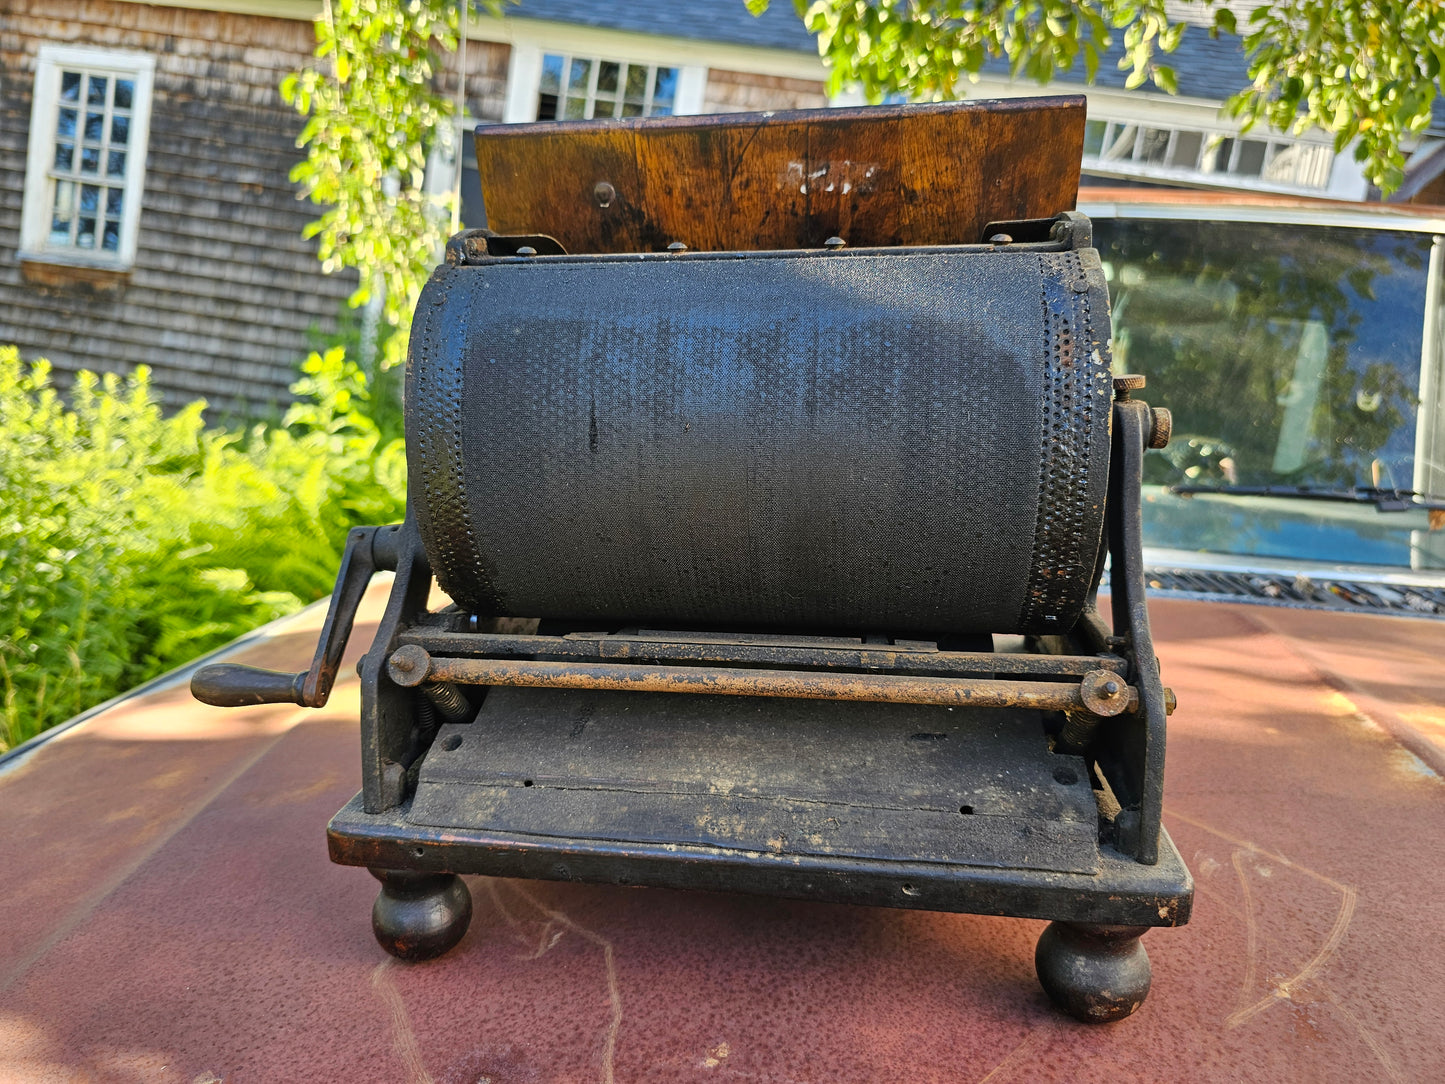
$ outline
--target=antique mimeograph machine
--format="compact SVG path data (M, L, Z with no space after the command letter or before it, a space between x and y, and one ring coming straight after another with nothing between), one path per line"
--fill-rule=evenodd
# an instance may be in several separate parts
M293 676L222 664L198 670L191 688L208 704L325 703L360 597L375 570L395 570L390 600L361 672L362 791L329 825L331 858L370 869L382 884L372 921L382 947L405 960L437 956L460 940L471 914L463 873L761 893L830 901L1051 919L1035 954L1041 984L1063 1009L1089 1022L1128 1016L1149 991L1144 931L1188 921L1192 881L1159 819L1168 709L1149 633L1140 546L1141 457L1168 439L1168 415L1133 397L1143 380L1111 376L1108 292L1087 219L1073 212L1084 119L1082 98L481 128L476 143L491 227L454 236L417 305L405 386L410 500L404 524L352 530L312 670ZM1108 557L1111 621L1094 603ZM427 612L432 577L454 604Z

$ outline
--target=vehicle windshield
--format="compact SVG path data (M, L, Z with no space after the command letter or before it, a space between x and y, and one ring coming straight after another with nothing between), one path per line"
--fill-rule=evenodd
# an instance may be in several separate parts
M1147 399L1173 411L1175 436L1169 448L1146 457L1145 544L1170 548L1339 562L1445 569L1445 531L1431 531L1425 509L1381 514L1373 504L1290 500L1257 493L1261 487L1419 491L1439 490L1440 467L1416 463L1427 284L1433 235L1426 233L1308 225L1099 218L1095 236L1112 293L1115 371L1144 373L1148 377ZM1176 485L1222 490L1186 498L1171 491Z

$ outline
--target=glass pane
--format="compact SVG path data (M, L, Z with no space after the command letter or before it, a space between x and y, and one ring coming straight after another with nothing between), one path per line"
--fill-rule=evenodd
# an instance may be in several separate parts
M77 121L77 111L73 109L63 108L59 110L57 125L57 137L72 138L76 135Z
M655 102L671 102L675 96L677 80L677 70L672 68L658 68L655 75L653 97Z
M1086 156L1097 156L1101 152L1107 126L1106 122L1098 120L1090 120L1086 124L1083 153Z
M114 100L114 107L120 109L131 109L133 105L134 81L129 79L117 79L115 83Z
M557 95L542 93L539 97L537 120L552 120L557 118L558 100Z
M599 97L594 101L593 118L610 118L617 115L616 110L617 101L609 98Z
M1302 186L1320 189L1328 187L1332 167L1334 162L1334 155L1331 147L1316 145L1301 145L1296 148L1299 156L1299 163L1296 174L1296 182Z
M639 117L643 115L644 105L639 102L627 101L623 103L622 114L623 117Z
M1267 145L1264 141L1254 140L1243 140L1240 144L1237 160L1232 172L1245 176L1258 176L1262 170Z
M1234 140L1230 138L1219 138L1212 145L1206 146L1200 165L1201 172L1212 173L1227 171L1233 148Z
M672 114L672 104L657 104L655 101L651 109L651 115L658 116L666 116Z
M93 185L81 185L80 208L82 212L93 215L98 211L100 187Z
M647 83L647 67L633 65L629 66L626 77L626 97L632 100L641 101L645 98Z
M123 190L118 188L108 188L106 191L106 214L111 215L121 215L123 208Z
M620 66L617 62L603 61L599 63L597 89L598 93L605 93L610 96L615 95L619 86Z
M563 119L586 119L586 103L585 98L578 98L570 97L565 100Z
M70 244L70 226L75 214L75 190L77 186L73 182L59 181L56 185L49 242L53 244Z
M1161 129L1143 129L1140 134L1135 154L1135 161L1157 164L1162 164L1165 160L1168 148L1170 134L1169 130Z
M109 151L106 172L108 177L123 177L125 172L126 153L117 151Z
M1410 566L1412 530L1429 535L1425 511L1380 514L1371 506L1324 500L1272 500L1225 493L1180 498L1167 487L1184 484L1229 487L1289 486L1332 491L1374 486L1412 488L1431 234L1299 224L1095 219L1096 239L1103 260L1114 268L1115 368L1148 376L1151 401L1174 410L1174 437L1170 447L1146 457L1145 544L1194 550Z
M589 80L592 61L588 59L574 59L571 64L568 85L569 91L585 93Z
M63 71L61 77L61 100L67 102L78 102L80 92L81 74L77 72Z
M118 252L120 226L118 221L112 220L106 220L104 228L102 247L105 251Z
M1262 179L1275 183L1294 184L1298 159L1298 147L1279 144L1270 144L1266 157L1266 163L1261 173Z
M73 182L65 181L57 181L55 189L55 200L53 212L54 216L68 221L74 217L77 185Z
M1132 158L1137 132L1136 126L1129 124L1112 124L1107 147L1101 157L1105 161L1128 161Z
M87 113L85 125L84 136L86 140L98 142L102 140L104 129L104 113Z
M113 116L111 122L111 131L110 140L113 145L123 145L128 143L129 118L124 116Z
M476 167L477 160L474 136L468 131L463 134L462 160L463 166L460 189L461 221L465 228L483 228L487 226L484 199L481 190L479 173Z
M1193 170L1197 168L1205 134L1195 131L1177 131L1175 137L1174 148L1169 161L1170 167Z
M98 172L100 150L95 147L82 147L80 169L82 173L94 174Z
M77 247L89 249L95 247L95 234L96 222L95 218L81 217L78 221L78 227L76 241Z
M68 171L73 169L74 150L73 145L65 143L57 143L55 151L54 166L55 170Z
M561 86L561 74L563 69L564 59L560 55L546 54L543 59L540 88L543 93L557 94Z
M92 75L89 79L87 95L87 103L93 105L105 105L106 95L108 87L108 79L104 77L99 77Z

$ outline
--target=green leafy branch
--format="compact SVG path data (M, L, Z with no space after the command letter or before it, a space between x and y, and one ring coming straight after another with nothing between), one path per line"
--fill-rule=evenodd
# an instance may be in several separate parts
M1226 107L1248 127L1262 121L1279 130L1300 133L1314 125L1333 133L1336 154L1356 140L1354 154L1369 181L1388 193L1401 186L1405 162L1401 142L1427 130L1445 62L1445 4L1430 0L1278 0L1251 13L1244 39L1253 84L1231 98ZM1232 12L1218 10L1215 26L1233 33L1237 27Z
M1011 75L1044 83L1081 62L1087 83L1094 81L1103 55L1121 32L1124 52L1118 63L1130 90L1150 82L1168 93L1178 93L1177 73L1157 58L1177 49L1187 25L1170 19L1163 0L793 0L830 69L829 92L857 85L870 102L898 92L918 101L957 98L963 79L976 80L988 58L1006 58ZM1445 64L1445 6L1438 0L1276 0L1261 4L1250 14L1243 39L1251 82L1225 104L1246 130L1260 123L1297 135L1314 126L1334 134L1337 154L1352 142L1366 177L1388 194L1403 181L1404 143L1427 128ZM1239 32L1235 14L1216 0L1197 0L1201 10L1214 12L1213 34ZM744 0L755 15L768 8L770 0Z
M1092 82L1117 29L1123 31L1126 54L1118 66L1131 72L1127 85L1134 87L1150 80L1171 93L1178 88L1173 71L1155 61L1155 51L1167 53L1177 48L1184 26L1169 19L1163 0L797 0L793 3L809 31L817 35L820 54L829 62L829 91L835 94L847 86L859 86L868 100L877 102L890 93L904 93L914 100L945 100L957 97L963 79L975 79L989 58L1006 58L1013 77L1026 77L1044 84L1082 60L1087 79ZM755 15L767 9L770 0L744 0Z
M456 0L329 0L316 22L316 65L286 77L281 84L282 97L308 119L296 143L307 155L290 172L307 198L325 208L304 233L318 239L319 256L327 273L350 267L359 273L359 284L349 303L363 306L380 290L382 321L400 333L386 336L383 368L401 360L417 294L437 256L451 220L451 195L426 192L427 152L434 132L453 118L455 105L436 86L441 53L455 51L459 43L459 6Z

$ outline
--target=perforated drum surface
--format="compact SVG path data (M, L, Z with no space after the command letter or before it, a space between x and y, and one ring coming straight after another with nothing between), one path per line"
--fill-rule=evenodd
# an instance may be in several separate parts
M412 499L426 549L443 589L474 612L680 627L787 628L919 633L1046 631L1073 624L1087 593L1100 538L1108 463L1110 398L1107 295L1095 252L1034 252L941 249L725 256L506 259L438 270L419 301L408 371L407 424Z

